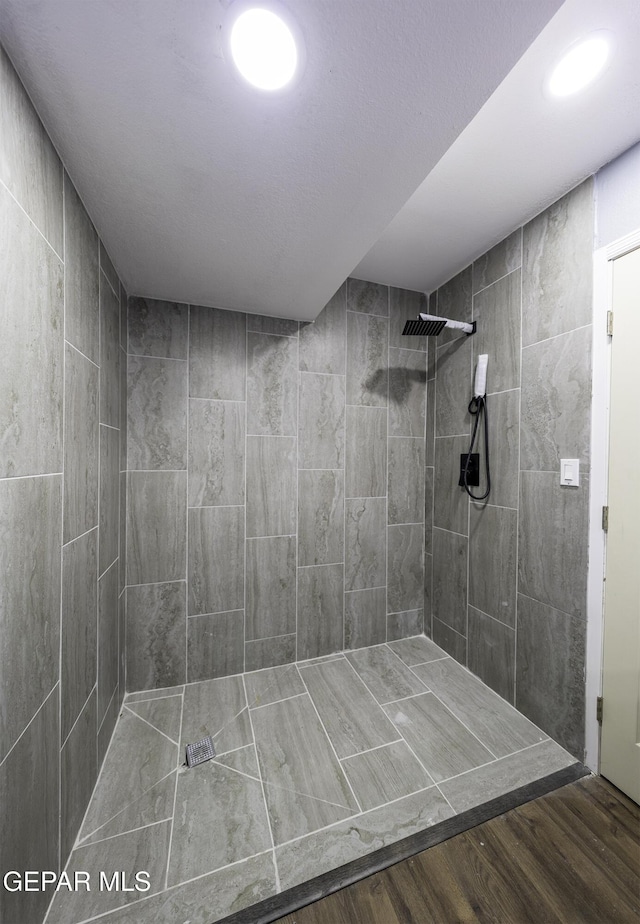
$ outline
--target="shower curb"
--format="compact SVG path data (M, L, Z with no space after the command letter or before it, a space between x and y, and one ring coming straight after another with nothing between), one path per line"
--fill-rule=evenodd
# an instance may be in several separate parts
M594 774L579 761L560 770L456 815L428 828L345 864L216 921L210 924L271 924L281 918L348 886L522 805L587 776Z

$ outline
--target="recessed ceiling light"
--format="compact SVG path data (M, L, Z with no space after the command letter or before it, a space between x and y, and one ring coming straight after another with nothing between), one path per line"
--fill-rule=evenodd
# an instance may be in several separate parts
M259 89L269 91L279 90L290 84L299 69L300 55L292 29L283 17L265 6L257 6L249 7L245 4L240 4L241 12L233 21L229 35L229 47L234 64L244 79Z
M548 89L552 96L561 97L572 95L592 83L602 72L609 56L611 44L607 32L599 31L574 44L561 59L552 72L548 82Z

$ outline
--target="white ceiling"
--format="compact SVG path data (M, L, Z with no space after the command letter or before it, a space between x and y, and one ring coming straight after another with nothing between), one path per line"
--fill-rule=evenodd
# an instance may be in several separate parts
M30 93L130 293L307 320L314 318L347 275L428 291L640 137L640 5L637 0L567 0L554 18L562 0L288 0L306 41L307 64L293 92L270 98L241 84L221 54L220 28L229 0L0 0L0 37ZM552 104L541 94L542 77L563 48L586 31L606 26L616 33L615 61L599 85L579 99Z

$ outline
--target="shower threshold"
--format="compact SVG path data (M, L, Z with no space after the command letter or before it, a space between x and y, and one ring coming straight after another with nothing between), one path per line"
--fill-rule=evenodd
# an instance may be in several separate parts
M82 871L91 888L55 894L45 924L78 924L94 920L110 924L232 924L269 922L317 898L587 773L577 760L426 637L419 636L294 664L126 696L100 775L67 867L68 875ZM184 747L208 736L212 738L216 757L188 769Z

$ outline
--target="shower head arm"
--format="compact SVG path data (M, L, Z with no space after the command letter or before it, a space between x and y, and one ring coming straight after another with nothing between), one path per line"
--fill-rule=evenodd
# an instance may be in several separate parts
M466 333L468 336L476 332L476 322L469 323L450 319L444 319L440 317L422 313L420 313L419 316L420 320L427 321L445 321L445 327L460 330Z

